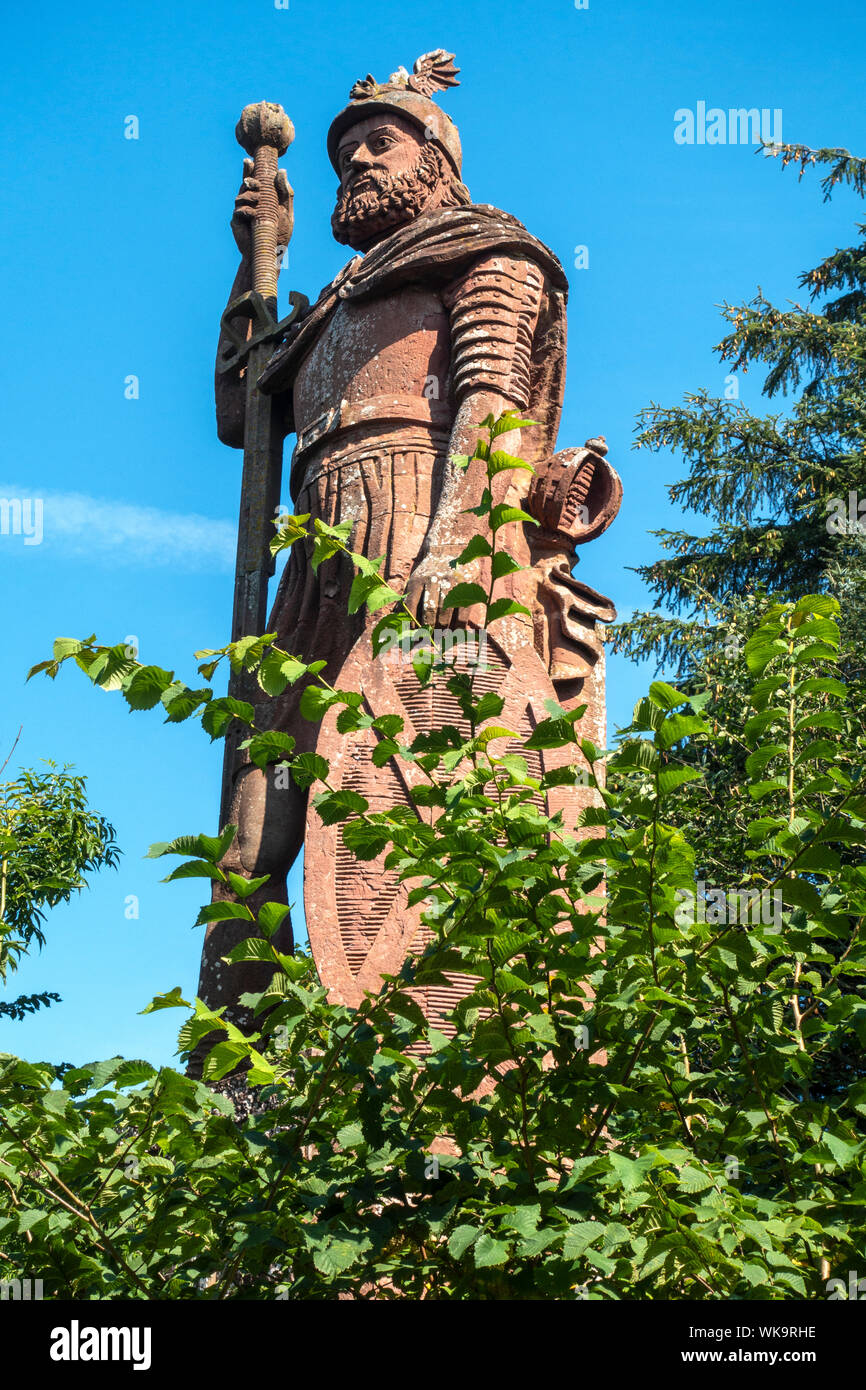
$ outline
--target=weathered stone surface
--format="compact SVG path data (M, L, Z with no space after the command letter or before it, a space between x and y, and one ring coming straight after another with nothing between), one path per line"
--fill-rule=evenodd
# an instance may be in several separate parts
M376 991L384 974L397 974L408 952L418 952L429 939L429 930L421 924L421 906L408 907L409 884L401 884L395 871L384 868L385 853L371 861L357 861L344 845L342 825L324 825L312 806L307 815L305 846L305 907L311 947L321 977L333 1001L356 1007L367 990ZM363 710L374 717L393 713L405 720L401 739L410 742L418 734L449 723L469 737L468 725L447 685L448 674L437 675L424 687L419 686L408 655L397 646L375 658L368 637L359 640L339 676L341 688L363 691ZM452 650L449 671L474 669L476 693L496 692L506 703L494 723L514 731L520 738L491 741L495 755L516 751L540 721L549 717L544 701L556 697L550 678L530 641L522 640L523 631L506 647L498 628L479 651L461 643ZM386 812L399 805L414 807L413 787L426 781L421 771L394 758L378 768L371 759L380 737L370 728L346 736L338 731L336 713L331 710L322 723L317 750L329 760L331 786L356 791L370 803L370 810ZM455 976L452 988L426 988L415 991L426 1014L440 1031L448 1031L447 1019L458 997L469 989L465 980ZM538 800L551 815L560 810L571 827L594 793L587 787L555 787ZM574 749L523 751L533 778L573 760ZM418 816L429 823L433 814L429 808L417 808Z
M430 96L456 82L453 56L438 49L382 85L367 77L332 125L327 146L340 180L332 232L357 253L277 347L257 384L273 401L280 434L296 433L289 483L295 509L331 523L352 520L351 548L384 559L383 573L423 619L438 627L478 625L480 612L441 610L441 600L456 578L449 564L478 525L464 510L476 502L485 482L478 464L463 472L449 462L454 454L472 454L482 417L514 408L539 423L499 442L534 465L536 474L500 475L496 498L525 506L540 526L511 525L502 541L525 570L509 578L504 589L530 609L532 619L508 619L487 636L494 674L508 703L501 722L527 732L553 696L568 708L588 704L579 731L601 747L605 743L603 625L615 616L610 600L573 577L575 547L601 533L616 515L622 491L602 439L555 453L565 380L567 280L557 258L510 214L473 201L461 178L461 148L455 126ZM319 968L334 997L352 1003L422 942L418 920L379 863L353 866L341 849L338 829L321 827L298 787L276 787L273 768L264 773L239 759L230 766L229 817L240 829L227 866L247 874L271 873L267 896L285 896L285 876L306 836L305 898L310 939ZM308 551L298 544L290 553L268 624L282 646L306 660L325 659L327 680L362 691L371 710L400 712L417 731L441 721L445 693L419 694L406 658L372 660L365 615L346 612L352 567L339 556L312 572ZM259 703L258 722L292 733L300 751L320 746L342 785L358 785L373 806L384 808L411 797L411 773L393 766L373 768L369 736L337 737L331 720L321 730L299 717L300 687ZM267 206L281 237L291 230L290 191L281 172L274 179L278 205L255 177L245 177L232 225L243 257L232 296L251 288L250 226ZM260 967L221 967L220 958L231 945L231 924L211 925L204 947L200 992L211 1004L234 1003L242 990L262 987ZM218 375L217 409L220 438L238 447L243 443L244 383L241 372ZM560 791L574 817L588 790ZM449 999L426 999L431 1016L444 1017ZM484 579L483 560L461 571L460 579Z

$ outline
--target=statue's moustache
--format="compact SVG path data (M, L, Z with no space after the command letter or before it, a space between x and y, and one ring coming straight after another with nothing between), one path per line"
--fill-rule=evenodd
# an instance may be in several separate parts
M350 196L362 187L381 189L389 186L392 181L392 176L385 170L370 169L356 175L347 186L346 193Z

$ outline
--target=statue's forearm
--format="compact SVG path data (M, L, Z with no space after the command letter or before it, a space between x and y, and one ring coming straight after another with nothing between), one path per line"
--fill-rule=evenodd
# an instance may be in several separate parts
M460 469L451 462L453 455L473 455L478 438L486 434L479 423L490 413L496 418L508 410L518 409L515 403L492 391L479 390L467 394L459 406L450 435L443 485L438 505L429 529L425 549L426 553L455 555L466 537L479 527L477 520L463 514L468 507L477 506L487 484L486 465L482 459L472 459L466 469ZM497 448L512 453L519 450L520 431L513 431L497 437ZM502 473L494 487L494 501L502 501L512 482L513 475Z
M243 370L239 370L226 373L215 372L215 395L218 438L231 447L242 448L244 441L244 425L246 388ZM229 304L252 288L252 269L250 260L244 257L241 261L228 298ZM230 342L225 332L221 330L218 345L218 353Z

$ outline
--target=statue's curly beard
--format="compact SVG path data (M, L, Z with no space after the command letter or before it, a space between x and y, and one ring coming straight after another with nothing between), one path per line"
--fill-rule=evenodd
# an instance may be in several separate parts
M423 147L414 167L405 173L394 175L375 168L366 172L364 189L340 191L331 221L335 240L359 249L383 232L412 220L424 209L443 177L442 165L434 146Z

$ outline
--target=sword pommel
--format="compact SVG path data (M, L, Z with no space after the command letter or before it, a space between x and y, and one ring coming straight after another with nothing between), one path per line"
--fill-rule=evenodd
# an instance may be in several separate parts
M279 104L267 102L258 102L245 107L236 128L236 137L238 142L250 156L254 157L259 149L264 146L275 149L278 156L282 156L294 140L295 134L293 123Z

